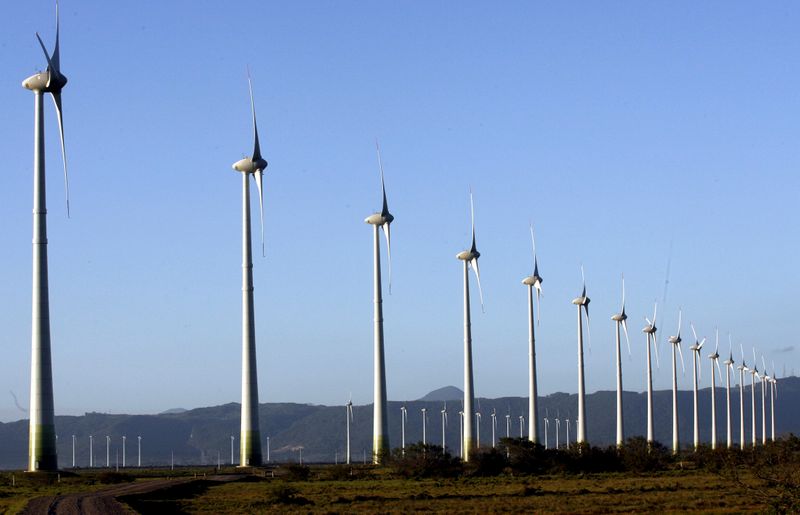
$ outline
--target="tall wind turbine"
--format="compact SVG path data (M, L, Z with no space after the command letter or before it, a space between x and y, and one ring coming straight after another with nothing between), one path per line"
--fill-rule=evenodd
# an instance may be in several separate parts
M352 401L353 400L349 399L346 405L346 464L350 465L351 461L351 448L350 427L354 417L353 412Z
M731 383L730 374L734 367L735 362L732 357L732 342L729 335L730 348L729 353L729 358L722 363L726 366L726 409L727 431L727 448L729 449L733 447L732 432L731 407L731 400L730 389Z
M581 308L585 311L587 328L587 335L589 331L589 315L588 308L590 300L586 293L585 277L583 271L583 266L581 270L583 281L583 287L581 295L573 300L572 303L577 306L578 310L578 410L577 433L577 443L581 444L586 442L586 421L585 398L584 367L583 348L583 316Z
M648 444L654 444L654 423L653 400L653 393L651 347L652 342L653 351L657 353L657 341L656 337L657 329L656 325L657 309L657 302L654 307L653 321L651 321L645 317L645 321L649 324L641 330L646 334L647 356L647 438Z
M702 341L699 341L692 322L690 326L696 342L689 348L692 352L693 370L693 440L694 450L697 451L699 444L699 423L698 400L698 368L697 363L702 347L706 341L705 337ZM712 371L712 381L713 379L713 369Z
M617 447L621 447L624 442L623 417L623 391L622 376L621 353L621 336L620 327L624 330L629 356L630 354L630 346L626 322L627 318L625 310L625 296L624 275L622 278L622 305L621 312L612 316L611 319L615 322L616 330L616 352L617 392L616 443Z
M382 196L382 206L381 211L366 218L365 222L373 226L374 282L374 397L373 436L373 463L380 464L389 450L388 431L386 382L384 352L384 341L380 250L380 241L379 228L383 229L387 243L387 252L389 263L389 288L391 292L391 281L390 226L394 218L389 212L386 194L383 169L379 145L376 140L376 147L381 178Z
M407 409L404 404L401 408L401 451L404 456L405 454L405 427L408 417L407 413Z
M248 69L248 83L250 96L254 135L254 149L251 157L246 157L233 164L233 169L242 173L242 196L243 200L242 223L243 254L242 273L242 306L243 310L242 331L242 388L240 446L240 466L261 466L262 460L261 441L258 410L258 389L256 355L255 319L250 210L250 174L254 177L258 191L260 212L262 241L262 256L264 251L263 234L263 173L269 163L262 158L258 134L252 87Z
M536 369L535 335L534 312L534 301L533 290L536 289L536 301L540 304L543 278L539 275L533 227L531 224L530 229L533 253L533 274L524 278L521 283L527 286L528 294L528 318L529 340L529 430L528 439L534 443L539 443L538 436L538 410L537 406L538 396ZM540 312L540 306L536 319L538 324Z
M754 351L754 363L750 370L751 378L751 391L752 435L752 445L754 449L757 444L757 419L756 408L755 385L757 377L759 377L755 356L755 349Z
M497 423L496 410L493 408L491 415L492 433L492 448L496 448L496 435ZM774 430L773 433L774 435Z
M740 374L739 385L740 409L740 447L743 451L746 445L745 432L745 417L744 413L745 409L744 400L745 376L745 372L749 371L745 361L743 349L740 342L740 349L742 357L742 362L737 368Z
M771 441L775 442L775 398L777 394L777 371L773 360L772 364L773 370L773 374L770 383L770 387L771 423Z
M762 356L763 374L761 378L761 395L762 417L762 445L766 445L767 438L766 423L766 385L771 379L768 374L765 362L763 355Z
M676 350L680 353L682 369L685 371L683 363L683 357L680 345L682 341L680 334L681 330L682 313L679 309L679 319L677 335L669 337L669 341L672 345L672 394L673 416L673 454L677 454L680 448L679 443L678 403L677 398L677 361Z
M426 437L427 415L427 408L421 408L422 418L422 441L423 445L426 445Z
M483 302L478 263L479 253L476 246L473 197L470 191L470 198L472 237L470 249L458 253L456 257L463 262L464 319L464 403L463 410L465 414L464 419L464 426L463 445L464 449L463 460L466 462L470 461L470 456L474 446L474 433L471 414L473 413L474 397L470 311L469 278L469 267L475 271L482 307Z
M717 433L716 400L716 386L714 372L715 365L721 381L722 380L719 362L719 355L718 351L719 343L719 332L717 328L715 331L715 351L707 357L711 360L711 434L711 445L712 449L716 449L717 445Z
M476 422L476 447L480 449L480 429L481 421L482 417L481 412L477 411L475 412Z
M47 70L30 76L22 82L22 86L34 92L34 109L33 248L31 375L28 471L53 471L58 469L54 412L50 328L46 216L45 159L43 93L50 93L54 101L58 122L64 166L65 188L67 203L67 213L69 217L69 194L64 139L61 93L67 81L60 68L58 4L56 2L56 38L52 56L48 53L40 37L36 34L48 64Z
M446 401L443 408L441 411L442 433L442 451L444 455L446 452L446 430L448 418L447 416Z

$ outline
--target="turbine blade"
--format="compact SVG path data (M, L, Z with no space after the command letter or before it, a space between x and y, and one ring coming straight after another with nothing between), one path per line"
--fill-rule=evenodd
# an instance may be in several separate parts
M61 91L56 92L52 92L52 97L56 108L59 128L60 140L62 152L64 172L66 206L68 219L70 215L69 186L67 168L67 162L65 150L65 143L63 123L63 114L61 96Z
M654 310L653 321L652 325L655 326L656 321L657 317L657 300L654 304Z
M49 55L42 40L37 31L36 36L45 55L48 65L48 70L49 74L48 79L47 86L49 86L53 76L58 73L58 72Z
M698 381L701 381L702 379L702 366L698 366L697 368L698 374ZM700 353L698 348L697 356L698 360L700 357Z
M625 309L625 287L624 272L622 275L622 312L624 315Z
M262 258L265 256L264 231L263 206L263 171L259 169L254 174L259 196L260 217L261 227Z
M536 253L535 239L533 227L531 223L529 226L532 244L532 255L534 262L534 276L538 275L538 265Z
M541 306L540 308L541 302L540 304L541 292L541 286L538 282L535 286L537 294L536 296L537 306L537 326L539 325L540 321L540 314Z
M470 187L470 199L471 221L471 227L472 237L471 248L471 252L475 253L477 251L476 246L475 220L474 213L474 208L473 195Z
M683 374L685 375L685 369L684 358L682 352L681 345L679 344L677 344L677 349L680 355L681 362L681 366Z
M256 115L252 85L249 69L249 66L247 72L248 78L248 82L251 104L251 108L253 121L254 131L254 148L252 158L253 162L262 159L259 140L257 128Z
M384 173L381 156L379 143L376 137L376 148L379 167L381 179L382 195L382 208L381 213L383 217L389 214L388 205L385 187Z
M478 286L482 312L485 312L484 307L484 303L482 294L482 290L479 271L478 262L478 258L473 258L470 262L470 264L475 273L477 281Z
M587 335L588 347L591 354L591 339L590 322L589 317L588 304L584 304L583 306L585 311L586 319L587 331Z
M580 265L582 277L582 292L581 296L584 297L586 296L586 285L584 269L584 268L582 264Z
M720 380L720 384L722 381L721 367L720 367L718 359L715 359L714 362L715 362L718 373L718 376ZM713 370L712 373L713 375Z
M622 320L621 324L623 328L626 340L629 356L630 358L631 354L631 350L628 332L627 328L627 324L626 320Z
M653 340L654 350L654 354L656 358L656 361L657 369L660 370L660 361L658 345L658 341L655 333L654 332L652 336Z
M678 326L677 335L679 338L681 333L682 319L682 309L679 308L679 317Z
M701 340L698 346L698 351L702 348L706 340L705 336L702 341Z
M696 332L692 322L690 322L690 326L696 343L697 342L700 341L699 340Z
M389 292L391 295L392 275L392 271L391 248L391 242L390 223L386 223L381 226L385 236L387 244L387 248L389 276L388 281Z
M58 1L56 0L56 35L55 44L52 56L52 62L55 67L56 72L60 74L60 65L59 36L59 14Z
M715 328L715 354L718 354L719 342L719 333L718 328L719 327Z

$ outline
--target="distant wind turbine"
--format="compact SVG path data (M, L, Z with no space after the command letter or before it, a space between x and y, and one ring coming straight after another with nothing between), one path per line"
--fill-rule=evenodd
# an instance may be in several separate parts
M64 167L65 189L67 204L67 214L69 218L69 193L64 138L61 93L68 81L61 71L60 63L58 3L56 1L56 38L52 55L48 53L37 32L36 36L45 55L48 66L46 72L39 72L22 81L22 86L34 92L34 103L33 252L31 370L28 471L33 472L38 470L53 471L58 470L53 391L50 323L46 217L45 156L43 94L50 93L54 102L58 121Z
M520 436L521 440L524 436L525 424L525 419L524 415L520 415L519 417L520 425Z
M534 301L533 290L536 289L536 298L539 308L536 319L538 324L540 312L540 302L543 278L539 275L534 233L532 224L530 230L532 244L533 260L533 274L524 278L521 283L527 286L528 296L529 362L529 433L528 437L531 442L538 443L538 411L537 404L538 398L535 339L534 308Z
M405 426L408 418L407 409L404 404L401 408L401 451L404 456L405 454Z
M729 339L730 345L729 354L729 358L722 363L726 366L726 409L727 431L727 448L729 449L733 447L732 431L731 408L731 397L730 393L731 381L730 374L734 367L735 363L732 357L732 343L729 332Z
M652 362L651 356L652 352L656 352L656 357L658 357L656 320L657 314L657 302L654 307L653 321L651 321L645 317L647 324L642 330L646 335L646 342L647 348L646 352L647 380L647 441L651 446L654 442L654 423L653 400ZM653 350L651 350L651 342Z
M366 218L365 222L373 226L374 296L373 300L374 308L374 375L373 462L377 464L382 462L389 450L386 381L384 353L384 335L383 318L379 228L383 229L387 243L387 252L389 263L389 288L391 292L391 249L390 226L394 219L393 215L389 212L386 194L383 169L379 145L376 140L376 147L381 178L382 196L382 206L381 211Z
M757 407L755 394L756 386L755 388L756 379L760 376L757 368L755 348L753 350L754 360L753 365L750 370L751 376L751 391L752 435L752 445L754 449L757 445L757 416L756 409Z
M702 341L699 341L694 327L692 323L689 324L695 339L695 343L689 348L692 352L693 376L693 440L694 450L697 451L699 446L699 423L698 400L698 375L702 376L698 372L698 368L697 363L702 347L706 341L705 337ZM712 380L713 378L713 368L712 370Z
M248 84L250 96L254 135L254 149L251 157L245 157L232 165L233 169L242 173L242 197L243 201L242 222L243 255L242 274L242 307L243 311L242 332L242 394L240 428L240 466L260 466L262 462L261 442L258 409L258 389L256 355L255 319L250 209L250 175L254 176L259 196L262 242L262 256L264 252L263 231L263 173L269 164L262 158L258 134L252 84L248 71Z
M446 430L448 418L447 415L446 401L443 408L441 411L442 435L442 450L443 454L446 454Z
M462 409L459 413L459 430L460 452L459 456L463 461L464 445L464 430L463 426L464 418L464 413Z
M630 357L630 345L627 328L627 315L625 311L625 291L624 274L622 280L622 305L620 313L614 315L610 318L615 322L616 332L616 364L617 380L616 384L617 388L616 421L616 446L621 447L624 442L623 415L623 389L622 376L621 353L621 336L620 327L624 330L629 355Z
M719 354L718 350L719 344L719 332L717 328L715 331L715 351L707 357L711 360L711 434L711 444L712 450L717 448L717 433L716 400L716 386L714 372L715 365L721 382L722 381L720 365L719 364Z
M547 413L546 415L543 420L544 420L545 449L549 449L549 419Z
M510 438L510 426L511 428L510 421L511 416L510 413L505 416L506 420L507 438Z
M679 318L677 335L669 337L669 341L672 345L672 382L673 430L673 454L677 454L680 450L679 441L678 406L677 387L677 362L676 349L680 354L682 370L686 371L683 364L683 357L680 345L682 341L680 334L681 334L682 311L679 310Z
M771 379L768 373L763 355L762 356L763 374L761 378L761 395L762 417L762 445L766 445L767 438L766 423L766 385Z
M496 412L494 408L493 409L491 414L492 434L492 448L496 448L496 437L497 421Z
M775 439L775 398L777 394L777 371L773 360L772 364L773 372L772 378L770 382L770 393L771 415L771 439L774 443Z
M556 443L555 447L558 451L560 444L559 438L560 434L560 420L558 412L557 415L555 419L555 425Z
M354 419L352 403L352 399L349 399L346 405L346 464L350 465L351 461L351 430L350 432L351 423Z
M472 226L472 237L470 249L460 252L456 257L463 262L464 321L464 404L463 409L465 414L464 419L464 451L463 460L469 463L474 444L474 434L471 414L473 413L474 397L471 328L469 284L469 267L475 272L482 307L483 301L478 263L478 259L481 255L476 246L474 208L472 193L470 191L470 202Z
M478 411L475 412L476 422L476 447L480 449L480 429L482 414Z
M581 444L586 442L586 421L585 398L583 335L583 316L581 308L585 311L587 328L587 336L589 333L589 313L588 308L590 300L586 293L586 287L584 271L581 265L581 270L583 282L582 294L571 302L578 307L578 402L577 443Z
M422 418L422 441L423 445L426 445L426 437L427 415L427 408L421 408Z

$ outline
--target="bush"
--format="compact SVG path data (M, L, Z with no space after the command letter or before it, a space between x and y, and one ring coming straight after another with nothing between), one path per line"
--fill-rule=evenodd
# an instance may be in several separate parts
M619 451L620 467L627 471L636 472L652 472L666 469L672 460L669 450L662 444L658 442L648 443L644 437L639 436L628 438Z
M265 501L270 504L281 504L304 505L309 504L312 502L300 495L299 489L281 482L273 485L268 489Z
M304 465L295 464L291 464L286 466L287 474L287 479L297 481L305 481L309 479L311 471L309 467Z
M396 450L390 464L398 475L408 478L427 478L431 477L446 478L459 476L463 471L461 460L452 456L448 452L444 452L441 446L431 445L424 445L419 443L407 447L404 454L401 449Z
M508 465L508 460L505 454L495 447L490 449L479 449L473 455L471 460L465 467L468 475L485 477L500 475Z

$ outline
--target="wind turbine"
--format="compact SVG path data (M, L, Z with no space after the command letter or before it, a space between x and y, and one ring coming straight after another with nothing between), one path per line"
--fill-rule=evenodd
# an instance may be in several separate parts
M142 438L141 436L137 436L138 449L137 456L137 467L141 469L141 442Z
M349 399L346 405L346 464L351 464L351 448L350 429L351 423L354 419L352 399Z
M376 147L381 178L382 196L382 206L381 211L366 218L365 222L373 226L374 284L374 399L373 434L373 461L376 465L382 462L389 449L388 431L386 382L384 352L384 339L380 251L380 241L379 228L383 229L387 243L387 252L389 263L389 289L391 293L391 281L390 226L394 219L388 209L380 147L376 140Z
M426 437L427 415L427 408L421 408L422 418L422 441L423 445L426 445Z
M745 362L743 349L740 342L740 349L742 357L742 362L737 368L740 374L739 386L740 406L740 447L743 451L746 445L745 432L745 423L744 419L745 403L744 405L745 372L749 370Z
M520 415L519 417L520 425L520 438L521 440L524 436L525 424L525 419L524 415Z
M464 413L462 409L459 413L459 432L460 452L459 456L463 461L464 445L464 439L463 437L464 433L463 429Z
M480 412L476 410L475 414L476 420L476 446L479 450L480 446L480 425L482 416Z
M717 427L716 423L717 419L716 414L716 388L714 372L715 365L721 381L722 380L719 362L719 355L718 351L719 343L719 332L717 328L715 331L715 351L707 357L711 360L711 425L711 444L712 450L717 448Z
M545 445L546 451L549 447L549 440L548 436L549 430L549 419L547 413L544 419L544 423Z
M625 297L624 274L622 280L622 305L621 312L612 316L611 319L615 322L616 330L616 350L617 396L616 441L617 447L621 447L624 442L623 417L623 391L622 376L621 353L621 339L620 328L623 328L628 348L628 352L630 357L630 345L627 328L627 316L625 310Z
M762 445L766 445L767 438L766 423L766 385L770 380L771 378L768 374L765 362L763 355L762 356L763 374L761 378L761 395L762 417Z
M64 168L67 213L69 217L69 193L64 138L61 91L68 82L60 67L58 3L56 1L56 38L52 55L48 53L38 33L36 35L48 63L47 70L30 76L22 82L22 86L34 92L34 110L33 249L31 376L28 471L55 471L58 467L54 412L49 305L46 211L45 148L43 94L50 93L54 102L58 121Z
M727 447L728 449L732 448L732 431L731 408L731 404L730 385L731 387L730 373L733 368L735 363L732 357L732 342L729 335L730 348L729 353L729 358L722 363L726 366L726 409L727 431Z
M673 454L677 454L679 450L678 412L677 387L677 372L676 349L680 353L682 369L685 373L682 351L680 345L682 340L680 335L681 331L682 311L679 310L679 318L677 335L669 337L669 341L672 345L672 388L673 422Z
M506 419L507 438L510 438L510 420L511 416L509 412L505 417Z
M240 466L260 466L262 462L261 441L258 410L258 389L256 355L255 318L250 211L250 174L254 177L258 191L260 212L262 241L262 256L264 252L263 231L263 173L269 164L262 158L258 134L252 85L248 69L248 84L250 96L254 135L254 149L251 157L245 157L232 165L233 169L242 173L242 197L243 201L242 222L243 255L242 274L242 307L243 311L242 332L242 392L240 434Z
M473 197L470 190L470 202L472 226L472 237L470 249L458 253L456 257L463 262L464 319L464 403L463 410L465 414L464 419L464 428L463 443L464 451L463 460L466 462L470 461L470 455L474 445L474 434L471 413L473 413L474 398L471 331L470 312L469 277L469 267L475 271L482 307L483 302L478 263L479 253L476 246Z
M406 405L402 405L401 408L401 450L403 455L405 455L405 426L408 417Z
M538 324L540 312L540 302L543 278L539 275L533 227L531 224L530 229L533 253L533 274L524 278L521 283L527 286L528 294L528 318L529 340L529 418L530 421L528 438L531 442L538 443L538 410L537 406L538 396L536 368L535 334L534 313L534 301L533 290L536 289L536 299L539 306L539 310L536 319Z
M657 302L654 307L654 313L652 323L646 316L645 319L648 325L641 330L646 334L647 355L647 440L648 444L654 443L654 424L653 401L652 363L651 356L651 342L657 358L657 344L656 335L657 329L656 325L657 309Z
M583 318L581 308L585 309L587 328L587 334L589 334L589 315L588 308L590 300L586 293L586 287L583 266L581 270L583 281L583 287L581 295L571 302L578 307L578 402L577 443L581 444L586 442L586 421L585 398L584 370L583 347Z
M493 409L491 414L492 434L492 448L496 448L496 437L497 421L496 412L494 408Z
M566 441L567 449L569 449L570 441L570 419L566 417Z
M752 411L751 409L752 417L752 445L754 449L757 444L757 423L755 387L756 378L760 376L757 367L755 355L755 349L753 349L754 361L752 368L750 369L751 379L751 403Z
M108 435L106 435L106 468L110 468L110 447L111 437Z
M446 401L442 410L441 409L442 431L442 449L444 455L446 452L446 436L447 418Z
M692 352L693 370L693 438L694 450L697 451L699 444L699 424L698 401L698 370L697 363L702 347L706 341L705 337L702 341L699 341L694 327L692 323L689 324L695 339L695 343L689 348ZM712 370L712 381L713 379L713 368ZM714 421L711 425L715 425Z
M560 443L559 441L560 431L560 421L558 412L555 421L556 442L556 446L555 447L558 451Z
M772 364L773 370L773 375L769 385L771 386L770 391L771 415L771 439L774 443L775 439L775 404L774 402L777 395L777 371L773 360Z

